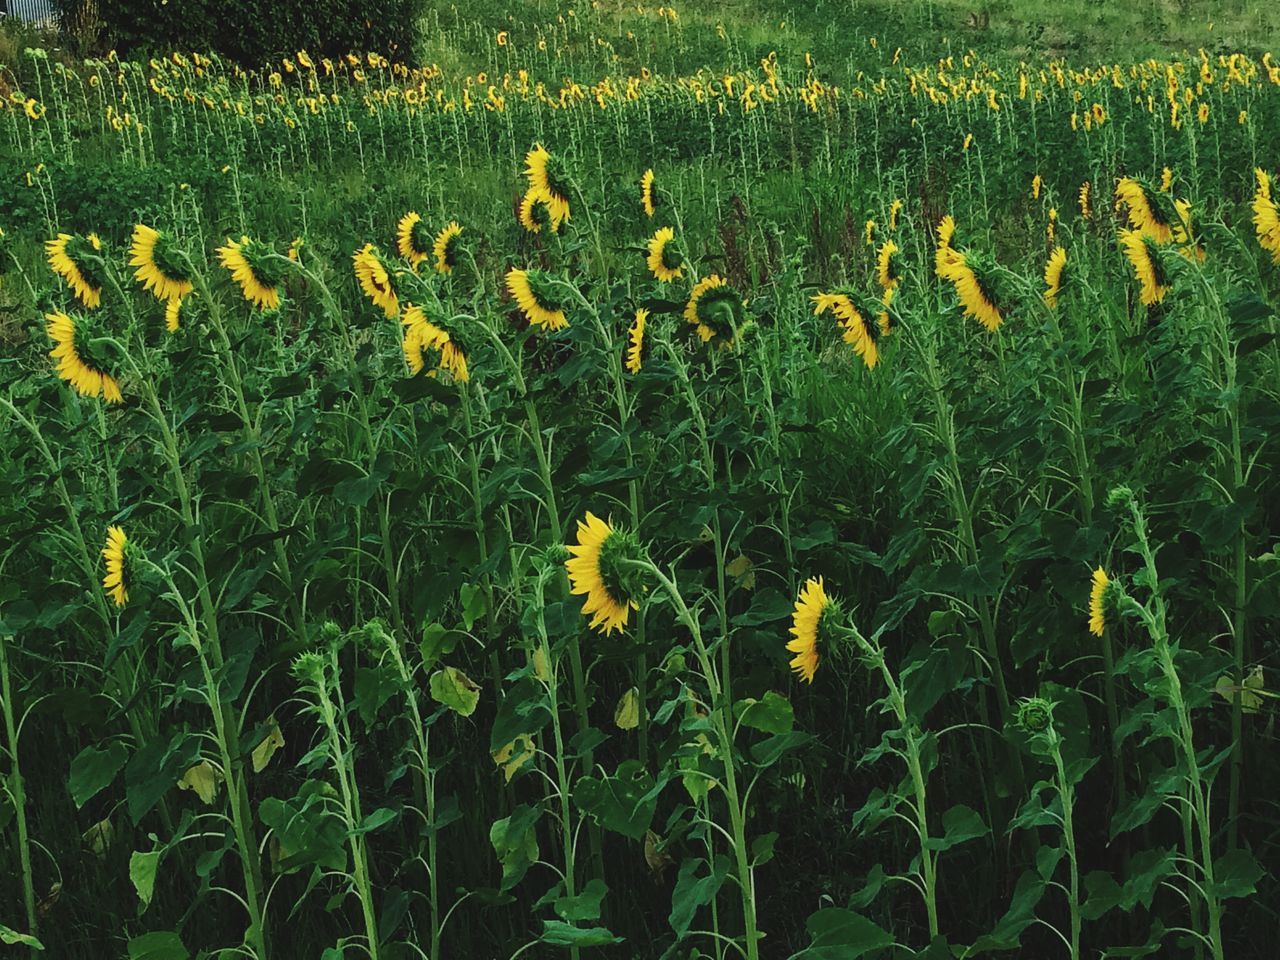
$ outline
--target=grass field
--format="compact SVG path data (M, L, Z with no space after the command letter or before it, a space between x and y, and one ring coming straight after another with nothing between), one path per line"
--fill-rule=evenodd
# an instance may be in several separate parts
M1268 959L1279 931L1276 733L1280 232L1280 65L1268 50L1280 13L1263 3L707 3L688 8L606 1L440 7L412 60L298 51L250 69L192 49L72 57L56 38L0 32L0 829L0 955L82 958L625 958L675 960L1018 957Z

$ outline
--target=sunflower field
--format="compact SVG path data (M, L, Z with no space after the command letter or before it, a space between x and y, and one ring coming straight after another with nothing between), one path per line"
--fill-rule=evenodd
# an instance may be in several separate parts
M1253 35L1196 26L1192 44L1129 55L988 44L946 4L899 28L847 0L670 5L526 0L517 14L431 4L414 55L294 53L254 65L187 48L71 55L52 38L13 50L0 75L0 957L474 960L957 960L961 958L1270 960L1280 939L1280 447L1280 61Z

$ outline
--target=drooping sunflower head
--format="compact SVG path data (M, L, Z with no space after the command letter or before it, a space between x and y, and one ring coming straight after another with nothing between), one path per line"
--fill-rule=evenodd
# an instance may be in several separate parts
M640 186L642 207L646 216L652 218L657 210L657 197L655 189L655 178L652 169L647 169L641 177Z
M102 341L107 331L100 329L100 322L95 315L58 313L46 314L47 332L55 345L49 356L57 361L57 371L59 378L69 383L82 397L102 397L107 403L121 403L123 398L118 381L107 370L109 357L106 346Z
M1253 221L1258 241L1263 250L1271 254L1274 262L1280 266L1280 210L1272 196L1272 184L1270 175L1261 168L1255 168L1255 174L1258 185L1252 203Z
M402 258L409 262L412 268L416 271L421 263L431 255L433 248L433 238L417 211L411 211L401 218L397 226L397 251Z
M865 301L856 293L846 291L831 293L818 293L812 298L815 304L815 314L832 313L841 329L843 341L852 347L857 356L861 358L868 369L874 369L878 362L880 340L891 332L891 323L887 309L888 299L883 303L884 309ZM893 288L885 288L885 293L891 301Z
M160 300L169 301L192 292L193 286L186 263L176 245L173 235L138 223L133 229L129 264L135 268L135 277Z
M674 230L670 226L659 229L648 242L646 263L653 276L661 282L668 283L682 277L684 272L684 260L679 247L674 238Z
M52 270L66 281L82 304L89 309L97 308L101 302L101 293L104 281L101 258L102 242L94 232L86 235L60 233L57 237L46 242L45 246L47 260Z
M997 292L995 264L985 256L979 253L952 251L952 255L941 275L952 283L966 316L974 318L989 332L996 332L1005 320Z
M570 220L570 181L567 168L563 160L547 151L540 143L527 153L525 162L526 174L530 188L537 191L544 196L554 218L559 221Z
M172 297L166 304L165 313L165 324L167 332L171 333L175 333L180 329L181 323L181 312L183 304L183 297Z
M112 526L108 528L106 541L102 553L105 560L106 571L103 581L103 589L112 599L117 607L123 607L128 599L127 586L131 579L129 573L130 560L134 553L134 546L119 526Z
M281 296L280 289L284 280L284 269L276 260L271 246L243 235L239 241L230 240L216 251L220 261L241 288L244 298L262 310L274 310L279 308Z
M1079 208L1082 219L1088 220L1092 217L1091 194L1091 182L1085 181L1081 186L1078 194Z
M433 244L433 253L437 272L444 274L451 274L459 261L459 253L460 239L464 228L456 222L451 222L436 235Z
M429 320L424 310L420 306L414 305L407 308L402 316L403 334L402 345L406 361L412 375L418 375L427 369L432 377L438 369L447 371L459 382L464 383L469 380L468 360L466 350L456 337L442 326Z
M822 577L808 579L802 587L795 603L790 631L792 638L786 645L786 650L794 655L790 663L791 670L807 683L812 683L823 655L836 650L846 628L844 611L839 601L826 593Z
M536 189L531 188L525 194L520 203L518 218L520 224L529 234L540 234L545 227L552 233L558 233L563 221L555 216L546 196Z
M1165 207L1167 197L1140 178L1125 177L1119 181L1116 188L1116 199L1125 206L1129 223L1135 229L1149 235L1159 243L1168 243L1172 238L1172 219Z
M723 347L731 347L742 325L744 313L741 295L720 276L713 275L698 282L692 290L684 312L685 319L696 328L698 335L703 343L717 342Z
M635 313L633 322L628 331L628 345L625 362L626 369L633 374L639 373L642 367L645 330L649 311L643 308L638 308Z
M1122 230L1120 236L1122 248L1134 271L1135 277L1140 285L1140 299L1144 305L1151 306L1162 301L1172 288L1172 279L1163 262L1159 244L1150 235L1137 230Z
M590 628L607 633L626 628L631 610L639 610L639 600L647 590L643 570L634 565L644 560L644 550L634 532L613 525L588 512L577 524L577 543L566 546L571 557L564 562L573 594L587 596L582 609L583 616L591 616Z
M900 251L898 246L893 240L888 240L880 248L877 258L877 279L881 287L886 290L895 288L901 280L902 275Z
M506 274L506 287L530 323L551 331L557 331L569 325L565 312L569 303L568 298L552 276L541 271L512 269Z
M1169 193L1172 189L1174 178L1174 173L1170 167L1166 166L1162 169L1161 180L1159 190L1163 193Z
M895 232L899 221L899 215L904 205L902 199L896 198L891 201L888 219L888 228L890 232Z
M1059 296L1066 280L1066 271L1068 260L1065 249L1057 246L1052 252L1046 264L1044 275L1046 289L1043 295L1046 303L1050 308L1056 309Z
M399 314L400 310L399 300L394 287L391 273L374 244L368 243L353 254L353 269L362 291L375 306L382 310L386 317L393 318Z
M1111 583L1110 579L1103 568L1099 566L1094 570L1092 575L1089 605L1089 630L1091 634L1099 637L1103 636L1107 623L1108 596Z
M1043 182L1041 175L1037 173L1033 176L1031 193L1034 200L1039 200L1042 188Z

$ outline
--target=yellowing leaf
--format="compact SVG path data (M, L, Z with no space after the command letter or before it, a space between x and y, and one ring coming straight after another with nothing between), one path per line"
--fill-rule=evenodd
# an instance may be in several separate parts
M1230 676L1224 675L1219 678L1215 686L1215 691L1229 702L1233 702L1237 692L1240 696L1242 713L1257 713L1263 702L1263 698L1271 695L1264 687L1263 669L1261 665L1255 665L1245 678L1242 684L1237 685Z
M651 829L646 831L643 848L645 861L647 865L656 878L660 878L663 872L674 863L673 858L664 851L659 849L663 841L662 837Z
M535 676L540 682L549 683L552 677L547 652L544 646L540 645L534 650L532 661Z
M254 772L259 773L266 767L276 752L285 746L285 741L274 715L267 718L270 726L268 734L252 751L251 757Z
M726 566L726 572L735 579L738 585L748 590L754 589L756 577L752 561L745 555L739 555Z
M82 840L90 851L97 856L104 857L112 845L114 830L109 820L104 819L93 825L82 834Z
M177 786L183 790L193 790L205 805L212 803L217 793L222 776L206 759L189 768L177 782Z
M525 763L534 757L535 753L534 743L531 737L525 734L519 734L515 739L492 754L495 764L502 768L506 782L509 782Z
M625 692L616 705L614 720L619 729L626 730L634 729L639 726L641 705L637 688L633 687Z

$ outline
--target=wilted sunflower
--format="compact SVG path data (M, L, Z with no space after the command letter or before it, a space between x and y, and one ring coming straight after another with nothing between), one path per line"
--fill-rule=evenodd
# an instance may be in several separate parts
M1106 602L1110 579L1101 566L1093 571L1089 605L1089 630L1091 634L1099 637L1103 636L1106 625Z
M397 250L401 257L410 263L411 267L416 271L421 263L432 253L432 238L429 231L417 212L411 211L401 218L397 226Z
M170 333L177 332L180 328L180 315L183 302L183 297L173 297L167 302L165 310L165 320L166 330Z
M52 270L70 285L76 297L88 308L93 309L100 305L103 282L97 264L91 262L90 258L96 259L102 248L101 240L94 232L84 236L61 233L56 238L45 242L47 260Z
M439 273L448 274L452 272L458 261L458 252L459 238L463 232L463 227L456 222L451 222L436 235L433 245L433 252L435 260L435 268Z
M627 370L633 374L639 373L642 367L642 355L645 331L649 311L643 308L636 309L634 320L628 332L629 346L627 350L625 365Z
M1149 235L1137 230L1122 230L1120 236L1120 240L1124 253L1132 265L1136 278L1140 284L1140 300L1146 307L1161 302L1172 287L1171 281L1163 267L1157 242Z
M126 604L128 597L125 575L126 560L131 546L121 527L112 526L108 528L106 543L102 551L106 565L106 573L103 580L104 591L113 599L117 607L122 607Z
M244 298L264 311L278 309L280 302L279 286L283 280L283 276L277 266L267 258L273 254L269 246L243 235L239 242L230 240L216 251L220 262L231 274L233 279L240 285Z
M652 169L647 169L641 178L640 184L642 208L647 217L652 218L656 211L656 195L654 187L654 174Z
M1255 168L1255 174L1258 185L1252 204L1253 220L1258 241L1263 250L1271 254L1274 263L1280 265L1280 210L1272 196L1272 185L1270 176L1261 168Z
M940 277L952 283L966 315L977 319L989 333L997 331L1003 323L1002 312L996 302L991 283L987 278L989 272L988 265L978 256L948 249L949 255L945 263L940 266L938 272Z
M569 191L567 174L560 159L551 155L541 144L537 144L526 156L526 174L531 188L544 197L554 219L559 222L570 219Z
M877 279L881 287L886 290L895 289L901 279L901 259L899 255L899 248L894 241L888 240L880 248L877 258Z
M584 616L591 616L590 627L608 634L627 625L630 611L639 608L639 599L644 590L642 574L627 563L643 560L643 551L634 533L601 520L588 511L577 527L577 544L567 546L570 557L565 563L573 595L587 595L582 610Z
M1125 205L1129 224L1135 229L1149 235L1158 243L1167 243L1173 238L1172 225L1161 209L1161 205L1156 193L1140 180L1135 178L1123 178L1118 183L1116 189L1116 199Z
M375 245L368 243L353 254L353 268L358 281L364 293L375 306L381 309L388 318L395 318L400 312L399 300L392 283L391 275L381 258Z
M95 342L93 323L88 317L70 315L59 312L46 315L48 333L55 346L49 355L58 362L57 375L69 383L80 395L88 397L101 396L107 403L121 403L123 398L117 380L102 369L105 359Z
M520 204L518 218L521 225L528 233L539 234L545 226L553 233L559 233L562 222L554 216L545 195L535 189L530 188L523 197Z
M171 301L175 298L184 296L192 291L193 285L187 270L174 247L173 236L143 224L135 224L132 235L130 266L135 267L135 277L160 300Z
M674 241L674 230L670 227L665 227L658 230L648 243L647 267L657 280L665 283L682 278L684 270L684 262L677 245Z
M530 323L555 332L569 326L565 311L565 304L554 291L551 278L541 271L511 269L506 276L506 286Z
M1046 289L1043 295L1046 303L1052 310L1057 308L1057 299L1062 290L1065 277L1064 275L1067 264L1067 255L1065 249L1057 246L1052 252L1046 264L1044 275Z
M703 343L709 343L714 340L727 349L732 346L742 321L743 306L740 294L718 275L713 275L698 282L692 290L684 312L685 319L696 327L699 336Z
M451 373L458 382L468 382L469 376L466 352L448 331L428 319L424 310L420 306L412 305L405 310L401 321L404 326L403 345L404 354L412 375L418 375L429 363L428 350L439 356L437 367Z
M809 578L801 589L794 606L792 626L789 630L793 637L786 645L786 650L795 655L790 662L790 668L805 682L812 683L822 656L820 651L830 646L835 638L833 630L838 624L843 615L838 602L825 593L823 578Z

